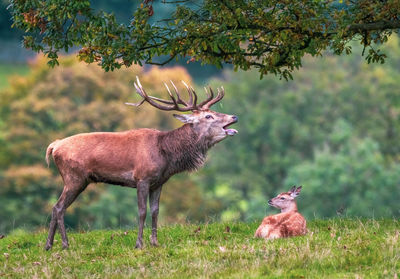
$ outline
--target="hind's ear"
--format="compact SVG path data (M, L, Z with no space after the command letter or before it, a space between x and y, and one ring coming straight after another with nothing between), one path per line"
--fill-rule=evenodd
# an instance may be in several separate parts
M302 187L303 186L300 186L296 188L296 186L295 186L291 189L290 193L291 191L291 196L295 198L296 197L300 194Z
M291 193L295 192L296 188L296 186L294 186L288 191Z

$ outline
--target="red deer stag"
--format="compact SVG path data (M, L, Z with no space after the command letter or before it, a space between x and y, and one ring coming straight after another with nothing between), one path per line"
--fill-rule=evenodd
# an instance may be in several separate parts
M301 235L305 235L307 231L306 226L306 221L304 217L297 211L297 205L295 199L300 193L302 186L297 187L293 186L291 190L280 194L276 197L268 201L268 205L281 209L281 213L265 217L261 224L258 228L254 236L267 239L271 239Z
M183 100L175 85L171 82L174 88L175 96L166 85L171 100L166 100L147 95L138 78L135 84L136 91L143 99L137 104L125 103L129 105L139 106L145 102L161 110L187 112L191 110L192 114L173 115L185 124L179 128L169 131L161 131L153 129L140 129L121 132L107 132L83 133L55 141L48 146L46 153L47 164L51 155L62 177L64 184L64 189L59 199L53 208L47 241L45 247L46 251L52 247L56 228L58 226L62 239L63 249L69 246L64 224L64 215L66 210L89 183L102 182L129 187L137 188L137 193L139 216L139 225L136 248L143 248L143 230L147 209L147 196L149 198L152 220L151 244L157 247L157 225L160 195L163 184L173 175L180 172L196 170L203 165L208 149L228 136L238 133L235 129L229 129L228 126L238 121L237 116L229 115L213 111L208 109L224 97L224 89L218 90L216 98L210 87L206 100L198 104L195 91L184 83L188 92L188 100Z

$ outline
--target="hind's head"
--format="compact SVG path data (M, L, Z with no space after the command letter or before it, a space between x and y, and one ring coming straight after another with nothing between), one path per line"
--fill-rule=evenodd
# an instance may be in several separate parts
M288 192L284 192L271 199L268 201L268 205L272 206L281 210L281 212L296 211L297 211L297 205L295 199L300 193L301 192L302 186L297 187L293 186Z

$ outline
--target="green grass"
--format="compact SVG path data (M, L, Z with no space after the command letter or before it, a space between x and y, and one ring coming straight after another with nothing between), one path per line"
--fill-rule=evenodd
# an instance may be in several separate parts
M29 68L28 65L24 64L16 64L0 63L0 89L2 89L8 86L9 84L9 80L10 76L15 75L25 75L29 72Z
M17 231L0 240L0 278L119 278L124 277L181 278L338 278L397 278L400 274L400 246L399 238L400 224L398 220L385 220L332 219L311 221L308 225L310 233L306 236L268 241L253 238L253 234L259 223L243 223L164 226L159 229L159 237L160 247L151 247L149 243L150 229L145 230L145 249L135 250L136 231L109 231L69 232L70 246L69 250L62 250L59 234L51 251L43 251L47 232L32 233ZM231 231L225 230L228 225Z

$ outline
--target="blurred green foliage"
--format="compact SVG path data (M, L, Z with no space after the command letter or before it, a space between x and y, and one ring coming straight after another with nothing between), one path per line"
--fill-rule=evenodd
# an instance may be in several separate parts
M299 198L299 208L308 218L340 215L387 217L400 216L397 204L400 191L400 93L398 89L400 57L400 44L398 37L391 37L384 50L393 58L384 65L367 65L356 56L340 57L327 54L324 59L306 58L303 68L295 75L295 81L286 82L270 75L260 81L255 71L239 72L226 71L223 78L209 81L213 87L224 85L226 95L220 106L215 106L216 110L238 115L240 123L234 124L240 133L216 145L210 152L205 167L196 173L177 175L165 185L161 199L160 222L165 223L217 220L248 220L263 217L266 213L266 200L295 184L302 184L304 188ZM45 149L53 140L81 132L114 131L144 127L171 129L179 125L171 115L145 105L135 109L125 106L123 102L137 100L131 83L138 74L146 90L157 96L166 94L162 82L170 80L192 80L183 68L150 69L145 72L137 66L105 74L99 66L78 63L73 57L60 59L60 67L49 69L44 58L38 58L27 77L13 77L10 86L0 92L0 232L23 226L45 226L52 207L61 191L62 182L53 164L47 170L44 160ZM67 211L66 224L71 227L101 228L135 226L137 208L134 189L111 186L91 185ZM277 212L267 209L268 213Z
M400 163L387 164L377 142L369 138L362 139L354 137L349 133L347 137L343 138L338 150L335 154L328 146L321 150L315 150L314 160L306 162L295 167L290 170L285 184L297 184L301 183L307 186L307 191L303 193L301 203L306 215L320 217L331 217L339 215L361 216L365 217L400 216L400 211L398 205L398 200L400 177ZM332 134L334 138L338 134Z
M18 64L4 63L0 63L0 89L2 89L8 86L9 84L8 80L10 79L12 75L25 75L29 72L29 68L27 65L23 64L24 65Z
M256 72L226 72L224 79L212 81L213 85L223 85L227 93L221 110L239 115L238 135L216 146L210 157L203 183L219 199L225 211L230 213L225 217L246 219L261 218L265 213L266 201L279 192L287 190L294 184L303 184L304 189L299 199L299 208L309 216L333 216L343 211L354 216L400 216L397 200L400 193L400 178L398 174L400 155L400 92L397 85L400 79L399 58L384 65L366 65L356 57L336 57L328 54L323 60L307 58L302 69L295 76L294 81L283 82L272 76L259 80ZM398 37L393 37L384 50L393 57L400 57L400 46ZM330 158L322 167L320 160ZM277 211L268 209L268 214ZM322 195L333 191L331 195ZM225 193L218 196L219 191Z

